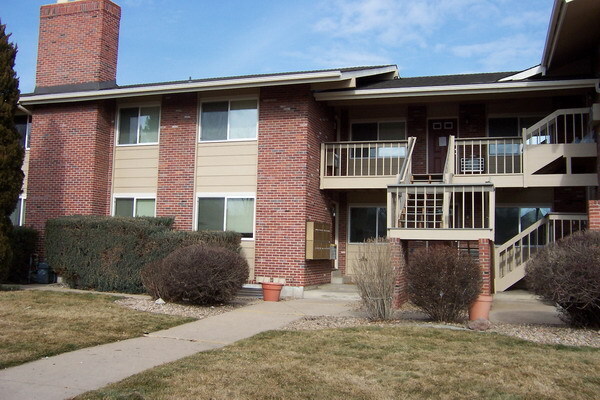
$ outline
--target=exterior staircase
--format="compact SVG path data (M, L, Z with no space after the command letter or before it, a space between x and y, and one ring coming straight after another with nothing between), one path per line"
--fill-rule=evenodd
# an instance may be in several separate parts
M552 213L533 224L512 238L502 245L495 248L494 255L495 272L494 289L495 293L504 291L525 277L525 265L536 253L549 244L568 236L587 227L587 215L571 213Z

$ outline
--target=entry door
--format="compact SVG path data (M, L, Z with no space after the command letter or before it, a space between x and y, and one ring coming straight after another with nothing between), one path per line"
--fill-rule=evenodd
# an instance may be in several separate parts
M452 135L456 136L457 132L457 119L437 119L435 120L430 120L428 127L428 173L433 174L442 173L443 171L447 153L449 136Z

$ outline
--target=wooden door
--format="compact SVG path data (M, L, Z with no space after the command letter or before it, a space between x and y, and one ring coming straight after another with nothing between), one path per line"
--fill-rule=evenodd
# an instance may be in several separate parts
M428 174L435 174L442 173L445 165L449 138L450 135L457 135L457 119L436 119L434 120L429 120L428 129Z

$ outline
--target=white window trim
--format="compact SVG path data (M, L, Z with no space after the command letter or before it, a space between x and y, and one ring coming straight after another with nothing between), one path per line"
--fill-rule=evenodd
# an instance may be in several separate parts
M19 198L20 202L19 211L19 221L17 222L17 226L23 226L25 221L24 220L24 208L26 199L26 195L20 195Z
M160 142L161 129L162 113L162 109L161 104L157 102L151 103L142 103L122 104L118 106L115 130L115 143L116 147L126 147L149 146L158 145ZM139 143L140 130L139 127L139 117L141 112L141 108L148 108L150 107L158 107L159 109L158 131L157 138L157 142L151 142ZM136 108L138 109L138 127L137 132L136 139L138 143L128 144L119 144L121 109Z
M197 192L195 197L194 208L194 216L192 229L198 232L198 216L199 218L198 201L201 198L225 198L225 210L223 218L223 227L226 228L227 199L232 199L241 198L246 199L250 198L253 199L253 217L252 238L241 238L242 241L255 241L256 235L256 192Z
M353 141L353 134L352 125L356 124L369 123L377 123L378 127L377 128L377 137L378 137L376 141L383 141L379 139L379 123L389 123L400 122L404 123L404 139L397 139L400 140L407 140L408 136L407 129L407 123L406 118L382 118L376 119L370 118L368 119L351 119L349 126L349 135L350 141Z
M133 216L134 218L137 210L137 200L155 200L154 207L154 217L156 217L156 204L157 206L156 198L156 194L146 193L121 193L119 194L114 194L113 199L111 203L111 216L115 216L116 200L119 199L133 199Z
M387 216L387 204L383 203L352 203L348 205L347 216L347 244L364 244L364 242L351 242L351 208L385 208ZM378 226L376 226L376 231L378 230ZM387 238L387 231L386 236ZM376 222L377 225L377 219Z
M258 96L234 96L232 97L225 97L203 98L200 99L198 109L198 143L204 144L209 143L243 142L253 141L257 141L258 137L260 112L260 102ZM245 100L255 100L257 103L257 111L256 130L254 138L247 138L229 139L230 132L229 119L230 106L232 101L243 101ZM228 102L227 134L227 139L209 140L202 140L202 107L204 103L224 102Z
M28 114L27 119L26 131L25 146L25 150L30 150L30 137L32 122L32 116Z

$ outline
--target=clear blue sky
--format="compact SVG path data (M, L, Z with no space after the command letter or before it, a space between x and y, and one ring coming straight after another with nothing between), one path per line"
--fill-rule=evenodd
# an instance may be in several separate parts
M553 0L248 0L115 0L122 8L122 14L117 81L120 85L225 76L308 70L367 65L397 64L402 77L480 72L523 70L538 64L541 58ZM55 0L0 0L0 17L19 49L16 68L24 94L34 89L38 30L39 7Z

